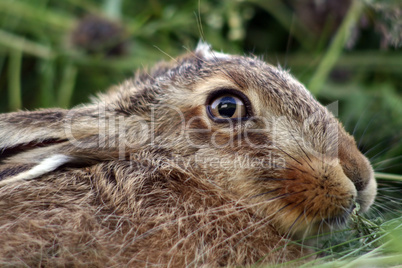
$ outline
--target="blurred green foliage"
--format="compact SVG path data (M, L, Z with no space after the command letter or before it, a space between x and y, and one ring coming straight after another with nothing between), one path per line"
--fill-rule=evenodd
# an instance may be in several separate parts
M338 101L339 106L338 115L348 131L355 136L359 147L371 160L376 171L388 174L377 174L380 188L378 200L373 217L391 218L401 212L400 203L402 199L401 182L397 182L402 173L402 2L398 0L391 1L361 0L269 0L234 1L198 0L189 1L83 0L0 0L0 112L49 107L70 107L88 101L89 97L132 76L136 69L151 66L158 60L168 60L195 47L199 39L203 39L212 44L215 50L231 53L262 55L266 61L290 70L293 75L306 85L324 105Z

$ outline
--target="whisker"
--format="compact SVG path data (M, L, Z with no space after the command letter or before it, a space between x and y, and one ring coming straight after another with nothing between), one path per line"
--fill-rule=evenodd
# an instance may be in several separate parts
M308 174L308 172L300 169L290 164L288 165L292 168L287 168L291 170L295 169L301 172L301 173Z
M198 17L196 13L195 15L196 15L197 26L200 34L201 39L204 41L205 41L205 37L202 25L201 10L201 0L198 0Z
M375 163L373 163L373 166L377 165L381 165L385 163L391 162L398 159L402 158L402 156L395 156L397 157L389 158L388 159Z
M268 199L267 200L267 201L271 201L279 199L282 199L286 197L298 194L304 192L308 191L306 190L302 190L298 192L288 193L282 194L272 198ZM267 193L263 193L253 196L252 197L252 198L263 195L269 193L269 192L265 192ZM279 188L277 189L275 190L277 190L281 189ZM273 191L269 191L271 192Z
M157 46L155 44L154 47L160 51L162 53L167 56L172 60L176 62L178 62L177 59L172 56Z
M301 151L302 151L309 161L309 162L307 161L303 158L309 167L314 171L316 170L309 164L312 162L312 161L308 155L302 147L294 136L290 130L289 134L290 133L293 139L297 144Z
M364 134L365 136L367 129L368 131L368 128L371 124L376 116L376 115L375 113L367 124L363 132L363 133L359 139L358 148L360 148L361 144L361 143L363 140Z
M386 140L382 140L384 141L379 142L371 148L369 149L365 152L363 154L366 156L372 151L378 147L379 146L384 144L385 142L386 144Z
M278 146L274 143L273 144L276 148L277 146L277 150L278 149L282 152L288 156L301 165L302 165L302 163L293 157L283 150Z
M390 145L388 146L375 155L371 157L370 156L370 160L369 158L370 162L373 162L380 156L385 152L389 150L391 147L392 149L392 145Z
M277 178L271 177L273 178L269 177L263 177L259 178L253 178L253 180L262 181L293 181L297 179L292 178L294 179L288 178Z
M353 136L355 136L356 130L357 132L358 127L360 124L366 112L367 108L360 114L360 116L353 130L352 135Z
M381 167L376 167L374 168L376 172L381 172L391 169L395 167L400 167L402 164L400 163L392 165L391 166Z
M297 221L299 221L299 220L304 213L304 212L303 210L292 224L289 229L289 232L291 232L292 228L293 228Z
M295 15L293 12L289 32L287 43L285 57L284 68L287 68L288 59L288 55L290 50L292 38L292 33L291 35L294 25L295 19Z

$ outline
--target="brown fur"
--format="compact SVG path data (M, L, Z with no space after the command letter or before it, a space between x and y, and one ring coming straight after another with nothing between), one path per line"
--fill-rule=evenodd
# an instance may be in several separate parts
M196 51L168 63L160 63L149 73L145 72L102 95L91 104L69 110L44 110L0 115L0 245L0 265L19 266L94 266L98 267L129 266L202 266L249 265L263 263L281 263L304 256L309 251L291 241L341 225L348 217L356 201L365 212L374 200L376 189L372 168L367 160L358 150L352 137L347 134L332 114L317 102L305 88L287 73L257 59L211 52L204 43ZM249 120L242 122L217 122L208 117L205 107L209 93L222 88L236 90L247 96L251 103Z

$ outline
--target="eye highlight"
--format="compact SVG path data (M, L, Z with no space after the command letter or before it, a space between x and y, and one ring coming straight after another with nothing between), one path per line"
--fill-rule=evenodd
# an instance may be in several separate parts
M220 122L226 122L227 120L238 119L244 119L248 118L250 114L248 110L249 110L249 102L246 96L243 94L234 90L223 90L212 93L207 101L206 107L208 115L215 121Z

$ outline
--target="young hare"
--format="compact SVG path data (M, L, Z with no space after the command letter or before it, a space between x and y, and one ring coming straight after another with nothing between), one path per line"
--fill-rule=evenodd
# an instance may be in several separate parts
M87 105L69 110L51 109L28 112L24 111L0 115L0 266L89 266L93 267L148 266L176 267L250 265L258 263L280 263L298 258L310 252L291 241L327 231L344 223L357 203L361 211L367 211L376 196L376 184L370 163L358 150L354 140L328 110L317 102L305 88L288 73L255 58L213 52L207 44L201 42L195 51L167 63L160 63L149 72L142 72Z

